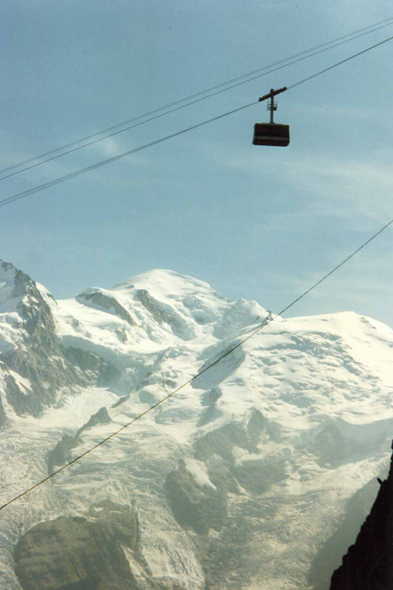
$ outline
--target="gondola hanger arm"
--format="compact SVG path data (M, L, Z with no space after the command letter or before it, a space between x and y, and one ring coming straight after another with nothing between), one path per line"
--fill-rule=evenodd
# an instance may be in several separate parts
M281 88L276 90L272 89L271 90L269 93L259 98L259 102L261 102L273 97L281 93L286 91L289 88L285 87L283 87Z

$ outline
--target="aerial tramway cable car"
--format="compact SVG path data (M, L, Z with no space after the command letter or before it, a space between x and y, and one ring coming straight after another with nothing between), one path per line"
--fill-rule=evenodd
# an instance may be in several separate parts
M267 95L260 100L264 99L268 96L271 98L267 105L267 109L270 110L270 123L256 123L254 127L254 133L253 144L255 145L270 146L278 146L285 147L289 145L290 140L289 129L289 125L280 124L274 123L273 116L274 111L277 110L277 105L274 101L274 97L278 92L273 89L271 89L270 95Z

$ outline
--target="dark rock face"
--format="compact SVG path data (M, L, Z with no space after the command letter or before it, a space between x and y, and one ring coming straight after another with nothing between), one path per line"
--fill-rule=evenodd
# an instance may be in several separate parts
M103 387L112 384L119 378L119 371L95 354L74 349L64 350L57 337L55 321L51 309L56 303L49 293L45 294L29 276L15 268L11 264L0 261L0 269L6 273L8 284L8 290L2 304L4 308L16 309L20 319L19 332L21 337L16 348L0 357L0 365L4 372L7 400L18 415L29 414L38 416L46 406L55 404L59 389L66 387L97 385ZM23 388L15 378L13 372L27 380L28 385ZM0 407L0 428L2 424L2 412Z
M47 458L48 468L48 472L52 473L60 466L71 461L72 457L72 449L79 445L79 441L77 436L73 436L69 434L65 433L59 441L53 450L49 452Z
M53 473L59 467L72 460L72 450L78 446L81 442L81 434L86 430L93 428L98 425L111 423L111 421L106 408L102 407L96 414L92 415L89 421L84 425L74 434L64 433L62 437L56 445L53 450L50 451L47 456L48 472Z
M166 480L166 493L169 504L177 521L184 530L190 533L206 579L205 588L217 588L225 579L225 588L233 590L247 587L260 569L260 562L256 561L250 568L249 554L254 550L249 545L251 530L259 525L260 520L265 520L267 515L265 508L252 498L246 501L244 492L255 488L268 489L274 482L280 480L285 467L280 457L269 457L267 465L260 461L251 462L251 469L247 468L247 463L237 465L232 451L234 444L246 454L254 452L257 448L258 441L269 437L268 432L276 436L275 428L260 412L254 411L250 416L247 424L230 423L196 440L194 460L204 465L206 475L213 486L206 485L193 474L193 469L187 461L180 461L177 469L169 473ZM202 403L207 409L215 404L221 392L216 388L205 395ZM237 501L233 502L233 496L237 496ZM271 514L268 518L273 519L275 515Z
M122 306L121 306L117 300L103 293L99 289L90 293L83 293L79 295L77 299L82 303L87 302L101 309L105 309L107 311L112 311L118 316L129 323L130 325L135 326L138 324L128 311Z
M349 501L347 505L345 517L336 531L325 543L311 564L308 581L309 585L318 590L329 590L333 571L339 567L342 562L342 557L358 534L360 525L367 517L375 500L376 495L379 489L379 485L376 479L369 482L355 494ZM385 478L385 473L380 475Z
M89 421L83 426L78 430L77 436L81 434L85 430L92 428L97 425L110 423L111 421L106 407L102 407L96 414L92 415Z
M257 452L257 443L261 437L268 436L272 439L275 434L274 427L262 415L258 410L254 410L248 422L247 426L233 423L225 425L223 428L215 430L207 434L198 440L195 445L196 452L195 458L202 461L207 461L213 453L217 453L231 466L234 462L232 448L234 444L251 453Z
M16 349L2 357L2 367L5 373L6 393L8 401L18 415L29 414L38 415L45 406L53 404L56 399L57 392L61 387L76 385L88 385L88 380L82 372L75 368L68 362L56 336L56 328L52 312L48 302L52 296L48 294L44 297L37 285L28 275L14 268L11 264L2 262L1 269L6 272L9 283L13 288L10 292L7 300L3 301L3 305L15 306L20 318L20 332L21 338ZM11 370L30 382L29 386L22 388L13 375Z
M82 518L61 517L53 521L47 521L36 526L23 536L15 548L15 570L23 590L108 590L132 590L138 588L115 531L109 522L92 521ZM132 529L132 524L122 516L117 528L126 529L128 523L129 530L120 530L120 538L132 540L136 533Z
M203 534L207 534L210 528L220 530L225 522L227 514L226 499L214 487L201 486L196 483L192 475L186 468L185 463L181 461L178 469L169 473L166 482L166 487L168 495L174 515L179 524L185 528L192 528L196 533Z
M161 303L159 303L153 298L149 292L144 289L137 289L137 295L138 299L159 325L168 324L177 336L185 340L191 339L194 335L193 331L181 321L180 316L177 315L173 309L167 308Z
M139 536L139 529L138 520L135 514L127 507L119 505L109 500L107 500L91 505L89 511L89 517L99 518L105 528L111 531L116 541L129 548L137 554L138 550Z
M64 353L71 365L81 370L82 373L89 383L95 384L99 387L104 387L114 385L119 379L121 375L120 371L116 367L105 361L98 355L92 352L79 349L70 346Z
M139 300L142 304L151 314L155 320L159 324L167 323L169 324L171 320L170 316L164 311L159 309L156 303L150 294L144 289L137 290L137 295Z
M202 426L212 421L217 418L220 414L220 410L217 410L216 404L222 395L221 391L218 387L209 391L204 397L202 401L202 406L207 407L199 419L198 426Z
M349 550L343 561L342 566L333 573L330 590L391 590L393 586L393 457L392 460L388 479L381 483L378 495L370 513L362 527L355 543Z
M2 402L0 401L0 428L1 428L6 425L7 421L7 419Z

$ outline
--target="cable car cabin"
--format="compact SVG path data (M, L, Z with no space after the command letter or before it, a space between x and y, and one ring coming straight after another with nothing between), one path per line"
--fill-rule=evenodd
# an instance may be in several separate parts
M289 145L290 140L289 125L270 123L258 123L254 125L254 134L253 143L254 145L271 146L278 146L285 147Z

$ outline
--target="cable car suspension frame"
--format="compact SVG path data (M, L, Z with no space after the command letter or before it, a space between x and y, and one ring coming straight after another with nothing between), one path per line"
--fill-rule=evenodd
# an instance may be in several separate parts
M259 102L260 102L270 99L266 109L270 110L270 123L256 123L254 126L254 133L253 144L255 145L285 147L289 145L290 140L289 129L289 125L286 125L274 123L274 111L277 110L277 105L274 100L275 96L287 90L287 86L276 90L272 89L269 93L259 98Z

